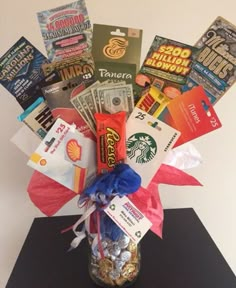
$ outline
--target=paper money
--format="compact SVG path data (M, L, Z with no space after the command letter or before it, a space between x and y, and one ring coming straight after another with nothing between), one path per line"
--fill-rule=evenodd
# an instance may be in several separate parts
M97 90L97 88L101 87L110 86L114 86L112 87L117 86L126 85L126 82L124 81L116 81L112 79L109 79L105 81L100 84L100 86L93 89L92 90L93 97L96 104L97 111L98 113L102 113L101 105Z
M85 111L84 111L83 107L78 99L78 97L75 97L70 100L72 104L81 116L83 119L87 124L91 128L90 125L91 127L91 124L89 120L89 118ZM91 129L94 132L92 133L94 133L96 132Z
M79 94L77 97L83 108L85 113L86 113L89 120L89 123L88 123L92 131L96 132L96 122L94 118L94 113L96 113L95 102L94 104L93 97L91 90L94 86L95 87L99 86L100 82L98 81L97 81L91 85Z
M100 82L98 81L96 81L92 86L88 87L88 90L87 88L84 94L83 92L82 98L83 96L85 103L86 101L87 112L88 110L87 114L89 114L94 121L95 124L94 114L97 112L95 100L92 93L92 89L95 89L100 86Z
M134 107L133 96L133 91L132 86L131 84L127 84L125 85L119 85L121 86L111 85L97 88L97 91L100 105L101 113L108 113L112 114L121 111L126 111L128 115L132 112Z
M97 112L101 113L100 105L98 96L97 91L97 89L98 87L92 87L91 90L92 96L96 111ZM111 83L113 84L114 83L113 80L107 80L105 81L101 83L100 83L99 87L104 86L109 85Z
M89 126L91 130L95 133L96 129L96 126L94 118L92 112L90 112L90 107L93 111L96 109L92 106L94 106L93 101L91 94L91 88L99 85L99 81L97 81L91 85L77 95L72 98L74 99L71 99L71 102Z

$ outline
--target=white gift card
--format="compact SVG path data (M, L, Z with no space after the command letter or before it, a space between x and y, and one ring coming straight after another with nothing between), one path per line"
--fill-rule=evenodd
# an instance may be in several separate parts
M147 232L151 228L152 224L140 211L125 195L121 198L117 195L110 203L108 207L104 211L120 228L130 239L136 243L138 243Z
M96 147L95 143L76 130L74 125L70 125L61 119L59 117L33 154L31 155L27 164L38 171L77 193L81 192L84 188L86 183L87 182L96 175Z
M178 139L180 135L180 132L161 121L160 121L139 108L135 107L127 122L126 131L126 136L127 156L126 163L130 165L141 177L141 186L146 188L159 168L169 150L173 147L175 143Z

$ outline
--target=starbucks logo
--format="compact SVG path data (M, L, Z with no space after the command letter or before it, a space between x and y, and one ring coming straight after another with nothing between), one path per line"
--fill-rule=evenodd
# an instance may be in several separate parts
M145 133L137 133L129 137L129 138L127 142L127 156L130 160L134 158L136 163L140 163L141 164L146 163L153 159L156 154L157 150L157 148L156 141L149 135Z

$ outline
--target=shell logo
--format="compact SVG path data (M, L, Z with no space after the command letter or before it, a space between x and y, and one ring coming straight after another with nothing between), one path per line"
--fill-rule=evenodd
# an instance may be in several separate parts
M71 161L75 162L82 159L81 158L82 147L78 144L77 140L73 139L72 139L68 141L66 145L66 152L68 156Z

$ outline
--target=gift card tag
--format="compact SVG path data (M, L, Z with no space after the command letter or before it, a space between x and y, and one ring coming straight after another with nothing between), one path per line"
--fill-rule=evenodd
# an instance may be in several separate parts
M142 181L141 183L142 187L146 188L156 173L161 164L165 157L167 152L172 148L179 137L180 136L180 132L138 108L136 106L132 113L127 122L126 131L127 158L126 163L130 165L141 177Z
M151 228L152 224L137 208L125 195L121 198L117 195L110 203L108 207L104 210L106 214L110 217L129 238L137 244L147 232Z
M221 124L202 86L197 86L191 90L186 92L179 96L174 99L168 104L166 114L162 115L164 122L175 128L181 132L181 136L175 145L177 146L201 136L212 131L221 127Z

